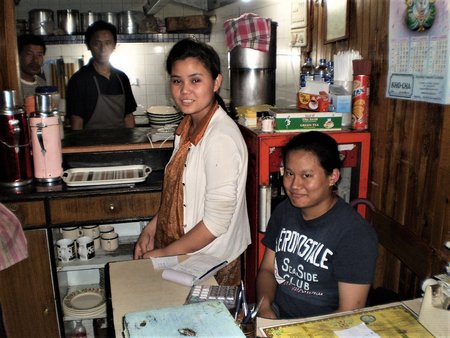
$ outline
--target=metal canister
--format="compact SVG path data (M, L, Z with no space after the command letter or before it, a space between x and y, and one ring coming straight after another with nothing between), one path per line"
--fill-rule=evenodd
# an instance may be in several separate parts
M58 28L62 30L64 33L69 35L78 33L80 30L80 22L79 11L77 10L71 9L68 9L64 10L58 10L57 13L57 18Z
M81 24L81 32L84 33L85 33L89 26L100 19L100 14L89 11L90 12L85 12L80 14Z
M368 130L369 108L370 82L370 77L367 75L355 75L353 78L352 105L352 129L357 130Z
M8 187L19 187L31 183L33 179L33 174L30 139L29 129L27 117L25 111L16 104L16 92L13 90L7 90L2 92L2 98L0 114L0 161L3 165L0 165L0 185Z
M52 35L54 32L55 24L53 11L49 9L34 9L29 12L29 30L31 34L38 35Z
M116 12L101 12L100 15L101 20L108 22L115 26L117 29L118 25L118 13Z

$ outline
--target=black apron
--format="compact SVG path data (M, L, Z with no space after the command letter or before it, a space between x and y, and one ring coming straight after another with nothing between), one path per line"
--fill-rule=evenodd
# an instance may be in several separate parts
M101 129L122 128L124 127L125 105L125 91L120 77L116 74L112 72L111 76L116 76L120 83L122 90L122 94L116 95L110 95L102 94L96 77L94 74L94 81L96 85L98 94L97 102L93 114L84 127L86 129Z

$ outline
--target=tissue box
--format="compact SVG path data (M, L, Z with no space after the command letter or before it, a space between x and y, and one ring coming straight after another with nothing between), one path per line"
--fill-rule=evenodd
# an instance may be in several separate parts
M325 131L341 130L342 118L342 113L332 112L314 112L302 111L287 108L285 109L272 108L269 112L275 118L275 123L274 132L285 132L308 131L310 130Z
M345 88L341 86L331 85L329 95L329 111L340 112L344 113L352 111L352 98L351 94L347 92Z

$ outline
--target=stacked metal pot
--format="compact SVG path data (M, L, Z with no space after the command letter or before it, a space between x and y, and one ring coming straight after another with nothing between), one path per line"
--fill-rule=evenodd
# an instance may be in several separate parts
M80 13L77 9L56 10L56 21L54 11L50 9L34 9L29 12L28 28L24 20L17 20L16 25L21 34L27 31L32 34L39 35L64 35L83 34L92 23L101 19L114 25L120 34L134 34L139 33L139 27L141 22L144 18L144 14L139 11L103 12L99 13L89 12Z

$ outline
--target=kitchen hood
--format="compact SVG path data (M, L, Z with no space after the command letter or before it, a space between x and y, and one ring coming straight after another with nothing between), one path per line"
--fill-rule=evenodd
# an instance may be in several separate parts
M205 11L211 11L215 9L232 3L237 0L147 0L143 7L145 15L153 15L160 11L163 7L169 3L173 3L178 4L185 5L199 9Z

